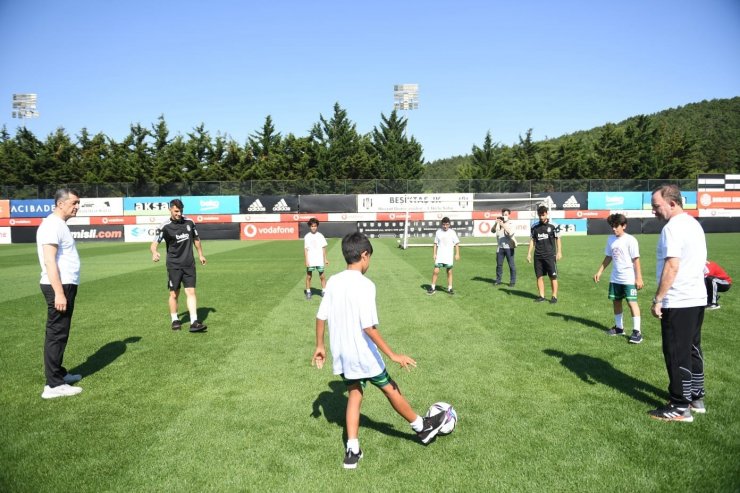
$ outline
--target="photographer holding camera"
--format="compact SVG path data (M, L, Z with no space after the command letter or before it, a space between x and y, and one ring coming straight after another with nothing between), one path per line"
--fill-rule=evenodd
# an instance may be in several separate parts
M515 237L515 230L513 225L509 220L511 210L505 207L502 211L502 216L497 218L491 230L496 233L497 238L496 271L496 279L494 283L496 285L502 284L503 263L505 257L508 263L510 272L510 282L509 286L515 286L516 282L516 267L514 259L515 249L517 245Z

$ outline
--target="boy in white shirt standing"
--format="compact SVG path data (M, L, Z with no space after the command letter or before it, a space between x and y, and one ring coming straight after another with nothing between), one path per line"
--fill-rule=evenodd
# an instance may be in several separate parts
M644 287L641 271L638 241L631 235L626 233L627 219L623 214L611 214L607 220L608 224L612 227L613 235L609 236L605 251L605 256L599 269L593 277L594 281L598 283L605 268L611 263L613 267L610 280L608 296L613 302L615 324L607 333L612 336L624 334L622 299L626 299L631 312L633 323L633 330L629 343L638 344L642 342L640 309L637 300L637 291Z
M306 300L310 300L312 293L311 289L312 273L315 271L319 273L322 291L322 297L326 286L326 281L324 269L329 262L326 256L327 241L322 233L318 232L319 221L315 218L311 218L307 223L311 231L304 236L304 257L306 269L306 285L305 294Z
M343 468L354 469L363 455L359 445L359 434L360 412L364 389L368 381L382 391L396 412L408 421L422 443L427 444L437 435L444 422L444 412L431 417L421 417L412 408L386 370L380 351L407 370L416 366L416 361L407 355L394 353L377 329L376 289L374 283L364 276L369 267L373 249L367 237L358 232L346 235L342 241L342 250L348 269L332 276L327 285L326 296L322 299L316 318L316 347L311 363L321 370L326 359L324 340L325 324L329 326L333 373L341 376L348 390L346 421L347 442Z
M427 294L432 295L436 293L436 283L440 268L444 267L447 271L447 292L454 295L453 284L453 274L452 272L454 261L460 259L459 238L456 232L450 228L450 218L444 217L441 222L441 227L435 234L433 249L433 256L435 265L431 282L431 286L428 289Z

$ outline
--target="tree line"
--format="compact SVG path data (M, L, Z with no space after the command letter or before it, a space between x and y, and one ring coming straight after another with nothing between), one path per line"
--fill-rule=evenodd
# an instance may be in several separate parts
M306 137L277 132L270 115L266 117L263 125L242 143L219 133L213 135L201 124L185 135L170 135L164 115L149 127L132 124L128 135L119 142L101 133L91 135L84 127L73 139L62 127L41 140L23 126L12 137L5 126L0 131L0 184L7 186L38 185L66 183L188 183L209 181L288 180L295 181L373 179L391 180L444 179L475 180L652 179L694 179L698 173L737 173L740 168L740 98L706 101L650 115L638 115L622 122L543 141L534 141L531 128L513 146L501 145L488 131L480 145L472 145L471 154L425 164L421 143L406 134L407 121L394 111L367 134L360 134L344 109L336 102L330 119L321 115Z

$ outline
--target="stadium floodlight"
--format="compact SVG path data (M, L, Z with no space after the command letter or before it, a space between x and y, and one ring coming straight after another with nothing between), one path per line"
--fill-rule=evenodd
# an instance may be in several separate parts
M37 110L37 94L31 93L19 93L12 95L12 117L24 120L30 118L39 118L39 113Z
M411 110L418 109L418 96L419 88L418 84L398 84L394 86L394 110Z

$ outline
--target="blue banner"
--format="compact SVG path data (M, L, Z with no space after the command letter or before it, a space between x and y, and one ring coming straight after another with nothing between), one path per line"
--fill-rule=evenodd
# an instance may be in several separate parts
M30 199L26 200L10 200L10 218L30 217L33 218L46 217L54 211L55 204L53 199Z
M558 228L561 236L574 235L587 235L587 219L570 219L558 218L554 220L552 219L549 221ZM533 220L530 225L530 227L535 225L540 220Z
M697 209L697 191L682 191L683 209L688 210L693 210ZM651 202L652 198L652 192L643 192L643 203L642 210L651 210L652 208Z
M588 210L643 210L643 192L588 192Z
M239 214L239 196L185 196L181 197L184 207L184 215L189 216L196 214Z

